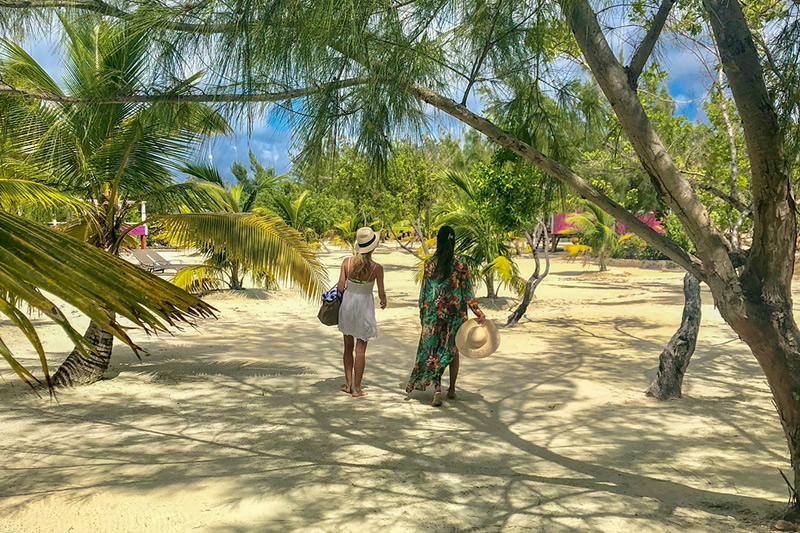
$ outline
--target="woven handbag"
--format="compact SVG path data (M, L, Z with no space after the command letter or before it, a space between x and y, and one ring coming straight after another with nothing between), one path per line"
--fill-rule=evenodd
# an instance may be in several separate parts
M325 298L328 293L323 296L323 301L320 309L318 313L318 318L323 325L332 326L338 325L339 311L341 304L343 293L339 295L334 287L330 292L334 293L333 298L329 299Z

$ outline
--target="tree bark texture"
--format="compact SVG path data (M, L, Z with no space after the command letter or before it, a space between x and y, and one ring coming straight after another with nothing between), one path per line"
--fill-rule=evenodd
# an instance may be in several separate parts
M101 379L104 373L109 367L113 345L113 335L100 328L95 322L91 321L84 335L88 343L95 347L97 354L93 354L89 357L75 347L53 376L53 386L68 387L91 384Z
M688 272L684 278L684 289L685 303L680 327L670 340L660 355L658 373L646 392L647 395L662 400L680 398L682 394L682 381L695 349L698 335L701 317L701 298L699 281Z
M535 261L535 271L527 281L522 301L507 319L506 327L511 327L517 324L525 314L533 298L536 289L539 285L549 273L550 265L548 235L544 224L540 223L535 232L535 236L529 233L527 236L528 240L531 244L532 253ZM542 240L544 244L545 268L544 272L540 274L541 263L538 250L539 244ZM538 237L541 233L542 237Z
M417 222L412 224L413 229L414 229L417 236L420 240L423 253L426 256L430 255L430 251L427 245L426 238L424 234L421 229L421 224L418 216Z
M495 288L494 277L491 273L485 277L485 281L487 289L487 298L493 299L497 297L497 294Z
M800 335L792 313L791 280L793 275L797 232L794 197L791 190L789 166L785 156L783 140L774 107L768 93L757 51L739 3L732 0L704 0L703 4L709 13L713 32L719 48L724 70L741 118L751 167L753 203L754 236L740 279L743 306L718 305L723 317L749 346L767 377L790 450L795 490L800 484ZM795 492L793 507L796 512L798 503Z

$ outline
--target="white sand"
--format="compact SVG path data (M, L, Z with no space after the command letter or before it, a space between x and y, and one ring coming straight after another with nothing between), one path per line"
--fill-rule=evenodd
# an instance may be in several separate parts
M58 403L36 397L3 366L0 384L0 532L236 531L370 531L719 532L766 531L787 498L778 467L789 473L784 440L765 381L752 355L722 321L705 292L700 340L684 384L684 399L660 404L642 394L656 370L658 354L678 325L682 308L681 274L618 268L615 275L584 274L584 265L557 259L526 319L514 330L504 330L500 352L488 359L462 361L459 398L438 409L430 408L430 391L406 397L403 388L413 363L418 334L416 297L408 255L380 253L376 258L387 266L388 309L378 314L381 336L369 345L364 399L352 399L341 392L340 335L316 321L317 303L306 303L292 291L213 294L206 299L219 309L219 318L162 339L134 335L151 354L140 363L125 346L117 346L108 381L58 394ZM59 329L37 318L53 365L66 355L67 344ZM0 322L0 337L34 366L33 354L8 322ZM489 317L504 323L511 302L482 303ZM341 252L323 256L327 266L337 266ZM87 321L73 314L74 323L82 329ZM531 261L524 260L523 274L532 271Z

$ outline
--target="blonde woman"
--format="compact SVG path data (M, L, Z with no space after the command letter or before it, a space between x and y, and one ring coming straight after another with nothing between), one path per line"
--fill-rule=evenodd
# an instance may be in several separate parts
M339 312L338 329L343 335L344 346L343 361L346 383L341 386L342 391L356 397L366 396L361 387L365 366L365 354L368 340L377 336L373 290L376 280L381 309L385 309L387 301L384 286L384 268L372 260L372 253L379 243L378 237L371 228L364 227L359 229L356 236L355 255L344 260L341 266L339 280L337 286L338 290L343 296Z

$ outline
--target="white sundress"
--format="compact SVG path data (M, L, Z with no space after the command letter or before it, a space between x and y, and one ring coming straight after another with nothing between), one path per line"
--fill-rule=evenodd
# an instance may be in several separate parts
M338 328L344 335L348 335L364 341L377 337L378 331L375 315L375 308L373 292L375 281L370 282L354 280L347 278L346 287L339 310Z

